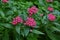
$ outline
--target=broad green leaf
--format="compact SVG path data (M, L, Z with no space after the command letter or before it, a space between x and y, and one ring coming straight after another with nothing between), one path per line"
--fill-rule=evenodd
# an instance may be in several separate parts
M12 9L15 13L17 10L17 8L16 7L12 7Z
M43 1L44 0L38 0L40 5L44 6L45 5Z
M60 16L60 12L58 10L54 10L53 13L54 14L58 16Z
M3 11L0 11L0 17L5 18L5 13L4 15Z
M21 11L22 12L18 11L19 17L20 15L23 19L24 20L28 19L27 18L27 14L24 10L23 12Z
M60 40L60 32L57 31L60 31L60 30L55 27L51 26L53 27L48 27L44 28L46 29L47 36L48 35L51 40Z
M9 40L8 30L5 30L3 35L4 35L2 39L3 40Z
M21 32L21 33L23 37L26 36L24 37L28 36L29 32L29 28L26 27L25 29L25 26Z
M60 26L60 24L55 22L53 23L57 26Z
M59 30L60 28L60 24L55 22L53 23Z
M27 40L38 40L37 37L37 35L35 34L30 33L27 37Z
M39 26L35 26L34 28L39 28Z
M13 28L11 24L7 23L0 23L1 26L8 28Z
M57 27L52 27L55 31L60 32L60 29L56 28Z
M39 34L45 34L41 32L36 30L33 30L32 33Z
M41 20L43 24L47 24L48 22L47 23L48 19L47 21L47 16L44 16L42 20L41 18Z
M16 31L20 36L20 26L16 26Z
M26 37L29 33L29 28L25 28L24 30L24 34Z

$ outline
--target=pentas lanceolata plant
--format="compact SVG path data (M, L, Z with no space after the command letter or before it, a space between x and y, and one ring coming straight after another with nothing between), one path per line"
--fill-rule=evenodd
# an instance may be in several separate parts
M30 1L25 1L25 3L21 1L23 0L20 1L18 0L19 1L15 0L14 1L12 0L3 0L1 1L2 5L2 6L0 10L4 11L2 12L0 12L1 13L0 16L1 14L0 19L3 21L0 21L1 22L0 25L1 26L5 28L6 30L5 29L6 33L4 35L6 36L3 37L2 35L2 38L0 39L4 40L2 39L6 40L11 40L13 38L15 40L21 40L19 39L24 40L45 40L45 39L41 39L46 37L46 39L47 40L51 40L49 39L54 40L60 40L60 39L57 38L58 37L60 38L59 33L60 33L59 27L55 27L58 26L60 26L60 24L59 23L55 23L59 21L56 21L60 19L57 17L60 17L55 14L55 12L54 14L55 10L59 9L56 7L58 6L54 7L55 5L54 4L54 0L46 0L42 1L44 0L41 1L41 6L40 3L39 4L38 0L33 2L32 0ZM12 32L13 35L11 35L10 31L11 32ZM60 13L59 11L56 12ZM44 4L45 2L46 4L47 5ZM57 35L58 33L58 36L55 36ZM7 39L9 36L9 39ZM8 33L9 35L8 37ZM42 33L42 37L41 35ZM10 37L10 36L13 36L11 37ZM55 2L56 4L56 1ZM2 8L3 7L5 8Z
M26 21L26 23L24 23L25 25L32 26L36 26L36 23L34 19L30 17L28 17ZM38 8L35 7L37 6L34 6L29 9L28 10L29 16L33 16L31 15L34 14L38 12ZM15 18L14 17L12 24L15 25L20 22L23 22L22 18L18 16Z

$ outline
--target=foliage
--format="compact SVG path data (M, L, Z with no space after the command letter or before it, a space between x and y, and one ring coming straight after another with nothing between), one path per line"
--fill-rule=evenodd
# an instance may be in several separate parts
M60 0L55 0L52 2L48 2L45 0L8 0L8 2L3 3L5 2L1 2L4 0L0 0L0 40L60 40L60 7L59 3L60 5ZM28 26L30 25L25 25L24 22L26 21L27 21L27 18L29 17L33 18L34 21L36 21L36 26L34 27ZM31 8L32 6L36 6L37 9L38 7L38 12L34 14L31 16L29 16L28 8ZM15 17L16 17L19 16L23 19L24 23L23 21L23 23L17 23L16 25L13 25L12 22ZM49 18L54 19L53 21L49 20L48 14L51 14L49 13L53 14L52 17ZM50 9L48 11L48 7L52 7L53 9L53 11L49 11ZM55 16L55 18L51 18L54 17Z

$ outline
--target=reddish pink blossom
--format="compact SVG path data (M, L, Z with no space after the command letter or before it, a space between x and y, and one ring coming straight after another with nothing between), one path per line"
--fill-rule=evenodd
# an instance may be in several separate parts
M29 16L24 24L29 26L34 27L36 26L36 21L32 18L30 17Z
M32 8L28 8L29 17L30 16L33 14L36 14L38 12L38 8L35 6L30 7Z
M16 19L18 23L22 23L23 21L21 17L17 16Z
M51 11L55 10L51 7L48 7L49 12L50 11Z
M49 15L48 13L48 18L50 21L54 21L56 18L56 16L50 13Z
M13 20L12 24L15 25L17 24L17 21L15 20Z
M21 17L17 16L17 17L13 19L12 24L15 25L19 23L22 23L23 21Z
M7 0L2 0L2 2L7 3L9 1Z
M37 13L38 9L38 8L35 7L37 6L35 6L31 7L31 8L34 14Z
M33 12L31 8L30 8L28 8L29 17L30 16L34 13Z
M45 0L48 2L53 2L53 0Z

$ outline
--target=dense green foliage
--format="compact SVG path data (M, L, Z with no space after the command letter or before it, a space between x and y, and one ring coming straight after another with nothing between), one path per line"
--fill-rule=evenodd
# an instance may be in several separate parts
M0 0L0 40L60 40L60 0L55 0L52 2L46 2L46 0L10 0L6 3L2 2L2 0ZM23 24L24 23L20 23L16 25L14 25L11 23L14 17L15 18L17 16L21 16L21 18L25 21L26 21L28 16L29 16L29 14L27 10L29 10L27 9L33 6L36 6L38 8L38 12L37 13L32 15L31 17L35 19L36 21L36 25L37 23L36 27L33 28ZM55 15L56 17L57 18L53 21L48 20L48 17L47 17L49 13L51 13ZM51 12L49 10L48 12L48 7L51 6L53 8L55 9ZM40 16L40 14L43 14L43 16Z

